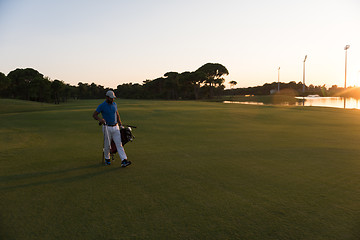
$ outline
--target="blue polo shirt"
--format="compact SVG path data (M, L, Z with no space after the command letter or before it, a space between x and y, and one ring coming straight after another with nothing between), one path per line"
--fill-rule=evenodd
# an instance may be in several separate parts
M110 104L105 101L99 105L96 110L96 112L101 113L106 122L107 125L115 125L117 122L116 113L117 109L117 105L114 101L112 104Z

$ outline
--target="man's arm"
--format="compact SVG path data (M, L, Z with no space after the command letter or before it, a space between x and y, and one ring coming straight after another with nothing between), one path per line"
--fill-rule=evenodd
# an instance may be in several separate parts
M116 111L117 121L120 127L122 124L119 113L117 112L119 111Z
M93 116L94 119L98 121L100 122L98 123L105 124L106 123L104 119L98 117L98 116L100 113L96 111L94 111Z

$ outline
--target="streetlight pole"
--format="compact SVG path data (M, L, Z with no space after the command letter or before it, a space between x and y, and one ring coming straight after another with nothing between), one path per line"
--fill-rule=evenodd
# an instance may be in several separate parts
M305 91L305 62L307 58L307 56L306 54L303 62L303 94Z
M278 93L280 90L280 85L279 81L280 77L280 67L278 67Z
M347 50L349 49L350 45L346 45L344 49L345 51L345 83L344 87L346 90L346 86L347 72Z

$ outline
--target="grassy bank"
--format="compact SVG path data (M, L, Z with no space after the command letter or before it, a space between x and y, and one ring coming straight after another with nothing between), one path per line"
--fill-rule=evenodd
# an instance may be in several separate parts
M102 147L102 136L100 128L90 116L101 100L77 101L56 106L47 104L0 99L0 116L2 124L0 128L0 239L360 239L360 112L355 110L316 108L259 106L187 101L178 102L166 101L117 100L123 123L139 126L134 132L136 140L126 145L126 151L133 164L128 168L120 168L118 156L113 166L100 166Z

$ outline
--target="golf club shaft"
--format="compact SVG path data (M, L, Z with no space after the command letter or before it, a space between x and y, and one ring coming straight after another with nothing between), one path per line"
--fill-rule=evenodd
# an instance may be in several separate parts
M122 125L126 127L137 128L136 126L128 125Z
M108 142L109 146L109 151L111 155L111 143L109 134L108 130L108 126L105 124L104 126L106 135L107 135Z

